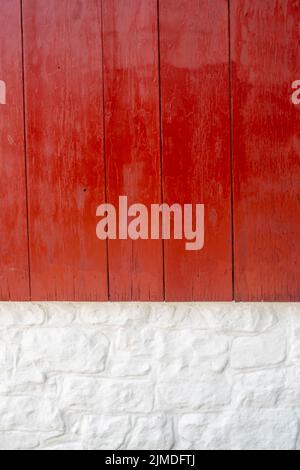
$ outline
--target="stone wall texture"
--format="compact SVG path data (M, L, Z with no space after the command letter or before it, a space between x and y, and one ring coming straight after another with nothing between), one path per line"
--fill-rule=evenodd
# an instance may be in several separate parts
M0 449L90 450L145 449L185 450L192 449L300 449L300 304L241 304L219 303L179 304L136 304L0 303Z

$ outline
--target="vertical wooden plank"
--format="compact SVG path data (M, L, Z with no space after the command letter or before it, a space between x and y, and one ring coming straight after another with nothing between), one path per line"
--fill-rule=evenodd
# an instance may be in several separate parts
M235 184L235 273L236 299L246 301L300 301L300 203L300 107L292 103L292 82L300 78L299 70L300 56L300 0L266 0L262 1L234 0L231 3L232 33L233 111L233 143Z
M158 56L157 0L103 0L104 63L105 79L106 152L107 164L107 179L108 201L118 207L119 196L128 196L128 205L135 203L144 204L149 210L151 204L161 203L160 138ZM163 300L163 260L161 240L109 240L110 300Z
M163 167L164 199L167 204L205 204L205 245L201 251L186 251L184 240L171 240L165 242L166 299L174 301L219 300L232 300L231 196L229 72L228 4L226 0L160 0L161 76L162 94L163 150Z
M24 133L23 110L22 52L21 19L20 0L1 0L0 5L0 72L1 88L0 121L0 211L1 215L0 234L0 300L16 300L23 301L29 299L28 241L27 234L27 218L26 195Z
M29 194L30 249L32 272L32 297L36 300L107 300L107 272L106 243L96 239L96 207L105 201L105 179L103 149L103 113L101 3L97 0L24 0L25 81L26 85Z

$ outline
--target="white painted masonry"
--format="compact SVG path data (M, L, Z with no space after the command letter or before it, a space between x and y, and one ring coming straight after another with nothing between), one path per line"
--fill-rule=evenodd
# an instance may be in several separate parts
M68 304L60 303L28 304L0 303L0 449L182 449L300 449L300 304L100 304Z

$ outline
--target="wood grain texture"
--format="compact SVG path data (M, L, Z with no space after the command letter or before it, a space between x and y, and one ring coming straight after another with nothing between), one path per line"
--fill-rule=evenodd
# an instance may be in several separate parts
M128 204L141 203L147 206L161 202L160 137L159 94L157 6L156 0L103 0L103 16L105 88L106 153L107 167L107 184L108 202L118 207L118 197L123 195L128 197ZM134 240L109 240L109 249L110 299L115 301L138 300L151 300L155 301L163 299L163 265L162 244L161 240Z
M32 290L32 300L94 300L104 300L108 299L106 243L96 239L96 207L105 201L105 180L103 146L103 98L102 65L101 4L98 0L47 0L23 0L25 62L26 108L27 124L30 246Z
M293 81L299 79L300 47L300 0L267 0L261 1L231 0L232 36L233 122L234 184L235 214L235 278L236 300L251 301L300 301L300 142L299 131L300 125L300 107L292 104L291 100L292 90L291 85Z
M160 0L160 25L163 149L163 177L164 201L170 205L175 203L186 204L205 204L205 245L203 251L185 251L185 241L171 240L165 242L166 300L171 301L224 300L232 300L231 194L229 76L228 4L226 0L213 1L209 0Z
M0 300L29 300L28 241L27 232L27 217L26 194L24 133L23 110L22 50L21 23L21 15L20 2L16 0L1 0L0 9L0 79L5 83L6 93L6 104L0 104L0 211L1 215L0 234Z

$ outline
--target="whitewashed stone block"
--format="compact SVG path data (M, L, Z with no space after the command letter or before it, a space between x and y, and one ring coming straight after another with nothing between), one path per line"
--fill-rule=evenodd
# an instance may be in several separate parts
M275 310L272 304L261 304L239 303L234 304L230 303L226 303L224 304L217 304L213 307L204 309L203 314L209 327L219 331L231 333L260 333L266 331L278 322Z
M192 415L182 417L179 424L179 432L180 436L190 442L191 448L213 450L290 450L295 449L298 427L298 421L295 414L292 410L252 410L202 416Z
M67 328L39 328L31 329L20 332L19 345L20 343L20 353L18 366L23 368L31 363L40 366L43 370L60 371L90 372L91 373L100 372L104 370L108 352L109 342L107 338L102 334L92 329L87 329L75 327Z
M45 318L45 313L42 308L38 304L28 303L10 303L0 302L0 328L5 327L12 326L17 327L33 325L40 325L44 322Z
M130 420L128 416L121 416L117 417L108 415L89 415L82 418L81 433L85 448L89 450L102 450L113 449L117 450L124 447L125 440L131 428Z
M210 410L222 406L229 405L231 400L231 386L224 375L209 373L205 373L198 376L197 380L190 381L184 380L161 382L158 385L158 408L169 411L176 410L197 410L202 408Z
M35 431L52 432L52 431L63 432L64 426L60 415L58 409L51 401L36 397L18 396L14 396L10 397L1 397L0 404L0 430L15 431Z
M286 357L286 346L287 338L285 329L276 328L274 331L253 337L241 337L234 340L232 345L231 356L231 366L235 369L241 369L265 367L271 366L282 363Z
M248 373L235 375L233 379L233 386L232 405L238 407L251 407L255 409L283 407L287 408L300 407L300 367L289 367L281 368L276 367L265 370L248 372Z
M127 449L156 450L170 450L174 443L174 436L172 422L170 418L162 415L150 416L138 417L133 420L133 425L127 445Z
M120 380L100 379L89 377L79 377L69 376L59 379L58 385L60 392L61 404L64 408L73 407L79 407L106 413L112 412L121 413L151 412L154 401L154 387L151 381L137 380Z
M38 447L40 441L39 440L38 436L31 433L17 432L0 432L0 450L3 451L18 450L22 451L27 450L32 450Z

